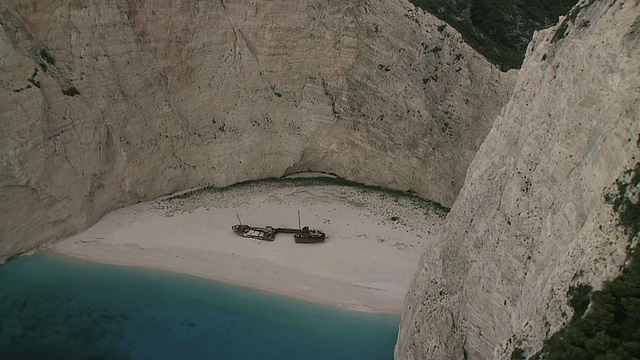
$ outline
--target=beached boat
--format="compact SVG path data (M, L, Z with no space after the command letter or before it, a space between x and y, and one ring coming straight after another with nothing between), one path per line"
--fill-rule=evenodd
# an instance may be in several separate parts
M324 242L326 236L323 232L319 230L311 229L307 226L301 227L300 215L300 211L298 209L298 221L299 225L298 230L294 233L294 237L295 243L300 243L304 244Z
M293 228L274 228L270 226L264 227L255 227L243 224L238 214L236 213L240 225L232 225L232 230L238 235L243 237L252 238L260 240L273 241L277 232L287 233L292 233L294 236L295 243L307 244L324 242L326 235L320 230L311 229L307 226L303 227L300 226L300 214L298 210L298 216L299 226L297 229Z
M324 242L326 236L323 232L319 230L311 229L306 226L294 233L294 237L295 243L306 243L304 244L313 243L317 243Z
M243 237L252 238L260 240L272 241L274 240L276 231L273 227L269 226L263 228L261 227L254 227L247 225L240 224L238 225L233 225L232 230L238 235Z

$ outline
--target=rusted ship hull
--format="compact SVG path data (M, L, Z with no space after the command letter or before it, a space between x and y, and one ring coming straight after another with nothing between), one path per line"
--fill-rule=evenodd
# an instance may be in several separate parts
M294 235L295 243L305 244L318 243L324 242L325 238L324 234L316 236L303 236L305 235L300 236L297 234Z
M310 229L307 227L305 227L294 233L294 237L295 243L307 244L324 242L326 236L323 232L318 230Z
M233 225L232 229L234 233L240 236L248 238L252 238L260 240L273 241L275 237L276 232L274 228L270 227L264 227L266 228L258 227L254 227L246 225Z
M237 213L236 214L240 223L239 225L233 225L232 229L237 235L248 238L252 238L260 240L273 241L277 232L290 233L294 235L295 243L306 244L319 243L324 242L326 236L322 231L308 228L308 226L300 227L300 215L298 211L298 218L299 226L297 229L291 228L275 228L270 226L264 227L254 227L242 224L241 220Z

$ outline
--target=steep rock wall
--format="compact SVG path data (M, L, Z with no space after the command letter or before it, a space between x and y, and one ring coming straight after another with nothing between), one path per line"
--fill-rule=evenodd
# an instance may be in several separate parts
M302 170L329 171L351 180L415 192L450 207L462 185L466 169L512 90L514 74L503 74L463 43L458 33L405 1L294 1L220 0L156 1L134 0L86 2L70 0L4 0L0 6L0 213L0 260L82 229L113 208L187 188L204 185L224 186L244 180L276 176Z
M495 124L469 168L464 186L445 223L441 249L425 254L407 297L396 353L397 359L509 359L514 348L519 346L529 356L541 348L542 341L570 320L572 310L567 304L566 291L578 282L591 284L596 288L620 271L628 239L619 228L611 207L604 199L609 189L626 169L634 168L640 157L640 4L636 0L580 1L558 26L536 34L530 46L512 98Z

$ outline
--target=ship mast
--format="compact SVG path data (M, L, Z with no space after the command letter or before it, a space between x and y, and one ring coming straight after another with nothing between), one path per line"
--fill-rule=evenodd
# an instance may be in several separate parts
M236 215L239 222L241 226L242 225L243 225L241 220L240 219L238 214L236 210Z
M301 230L300 214L300 213L299 209L298 211L298 216L299 230Z

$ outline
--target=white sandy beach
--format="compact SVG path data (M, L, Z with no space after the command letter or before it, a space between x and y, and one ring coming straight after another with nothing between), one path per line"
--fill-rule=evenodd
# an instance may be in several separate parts
M424 201L365 188L331 184L310 186L286 183L257 183L237 186L227 190L202 192L183 199L159 200L139 204L112 212L86 231L54 245L51 250L63 255L103 263L161 269L198 276L331 306L364 311L401 313L404 297L422 254L436 245L434 239L444 220L444 214ZM242 238L232 233L231 226L237 223L236 211L243 223L255 226L298 227L297 210L301 212L302 224L324 231L328 235L324 244L295 244L292 234L278 234L273 242Z

